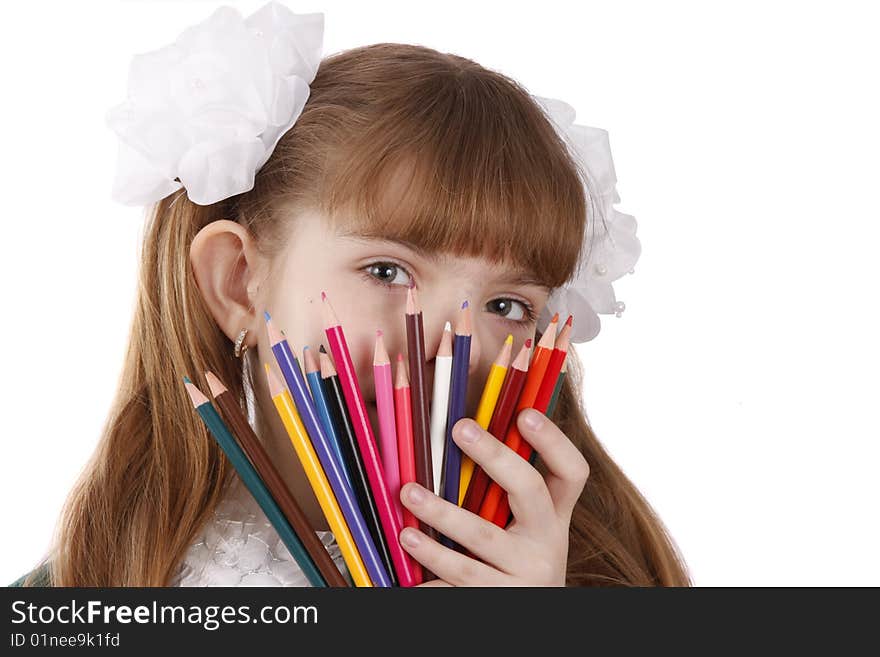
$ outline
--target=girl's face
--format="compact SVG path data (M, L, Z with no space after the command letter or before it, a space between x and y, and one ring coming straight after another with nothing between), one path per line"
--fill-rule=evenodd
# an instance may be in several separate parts
M378 429L372 366L377 328L382 330L394 373L398 351L407 357L405 314L408 285L415 283L423 316L428 390L432 392L434 359L447 319L454 330L462 303L467 300L471 309L472 329L466 414L473 418L487 374L508 333L514 335L514 356L525 339L535 334L535 321L547 300L550 290L528 280L528 273L481 259L420 252L417 248L394 242L363 237L345 228L333 228L316 213L305 213L295 219L292 238L274 266L274 272L261 300L305 368L301 350L307 345L316 352L322 343L329 352L323 323L321 293L325 292L343 328L374 430ZM275 363L264 330L259 337L261 362Z
M465 415L473 418L489 370L508 333L514 336L514 356L527 338L535 336L536 319L549 297L549 289L528 280L528 273L482 259L420 252L403 244L364 238L342 228L335 229L318 213L301 213L293 222L293 232L284 251L270 264L259 258L244 228L230 221L218 221L207 225L193 243L192 258L199 285L220 326L232 340L244 325L250 328L248 344L256 333L257 366L253 374L255 400L263 414L258 414L256 430L274 463L316 530L327 525L269 393L264 364L277 368L265 327L264 310L269 312L276 327L283 331L304 372L303 346L309 346L316 356L321 343L329 351L323 324L321 292L325 292L343 329L374 432L379 428L372 366L377 328L382 330L394 373L398 352L407 357L405 316L407 288L414 281L423 315L428 393L432 395L434 362L446 320L454 327L463 301L467 300L471 309L472 331ZM253 309L245 318L242 291L245 286ZM253 258L242 265L241 248Z

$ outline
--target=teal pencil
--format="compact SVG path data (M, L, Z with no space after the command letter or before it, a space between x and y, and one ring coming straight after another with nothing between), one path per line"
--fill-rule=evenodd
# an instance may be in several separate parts
M210 401L191 381L188 377L183 377L187 391L198 413L208 429L228 458L246 486L278 533L282 541L313 587L327 587L326 581L316 566L297 535L272 497L268 489Z

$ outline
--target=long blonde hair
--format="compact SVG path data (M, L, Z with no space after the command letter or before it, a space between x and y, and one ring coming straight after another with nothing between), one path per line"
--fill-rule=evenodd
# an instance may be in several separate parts
M190 268L189 249L194 236L208 223L221 218L237 220L251 232L261 252L272 257L283 249L297 208L317 208L331 220L359 221L362 231L404 239L427 249L515 262L552 287L563 284L575 269L584 232L600 230L601 220L584 192L583 175L530 95L512 80L464 58L412 45L379 44L339 53L323 60L301 117L278 144L251 191L209 206L195 205L180 191L151 206L144 234L137 301L118 393L96 449L64 506L52 548L45 560L53 586L166 586L173 577L178 564L218 502L234 472L194 411L180 380L185 373L205 389L202 372L214 370L246 409L245 386L255 363L235 360L228 340L210 315ZM592 473L572 516L567 583L571 585L689 585L689 577L674 544L648 503L605 451L588 424L580 394L582 379L577 355L570 352L568 370L554 419L587 458Z

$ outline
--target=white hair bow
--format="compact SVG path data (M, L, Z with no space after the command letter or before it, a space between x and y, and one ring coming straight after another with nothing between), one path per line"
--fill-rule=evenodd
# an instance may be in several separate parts
M233 7L219 7L208 19L185 30L171 46L133 57L129 72L127 100L109 111L105 120L120 138L113 198L127 205L148 205L185 186L190 201L204 206L254 188L254 175L270 157L280 137L294 125L306 102L322 56L323 13L297 15L278 2L269 2L245 20Z
M617 211L612 205L620 201L616 188L617 181L607 131L598 128L574 124L575 110L565 102L555 99L533 96L543 109L567 145L572 156L579 163L586 178L584 182L588 205L592 202L597 214L588 216L592 225L587 227L577 271L566 283L553 291L539 318L538 328L545 331L554 313L559 313L561 323L571 313L574 317L570 342L577 343L589 341L598 335L601 326L598 313L622 315L626 305L616 299L612 283L628 272L632 273L641 251L641 245L635 234L637 226L635 218ZM605 226L600 225L603 217Z

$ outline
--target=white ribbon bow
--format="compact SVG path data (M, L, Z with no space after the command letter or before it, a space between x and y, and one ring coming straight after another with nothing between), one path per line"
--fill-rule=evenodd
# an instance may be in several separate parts
M208 19L185 30L171 46L133 57L130 67L127 100L107 112L107 123L120 137L116 178L112 193L114 199L127 205L148 205L185 186L190 201L204 206L254 188L254 175L268 159L281 136L292 127L302 112L322 56L323 13L296 15L283 5L272 1L245 19L233 7L219 7Z

